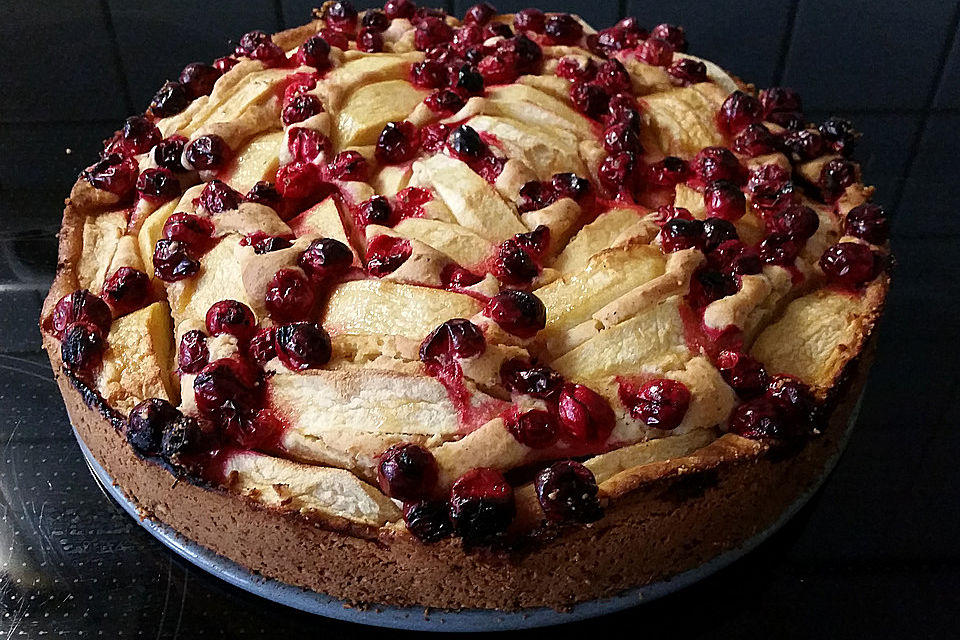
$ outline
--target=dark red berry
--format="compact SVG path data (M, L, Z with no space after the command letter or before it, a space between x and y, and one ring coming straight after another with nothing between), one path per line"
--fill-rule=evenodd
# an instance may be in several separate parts
M137 404L130 412L125 429L125 436L134 451L143 456L154 456L160 454L163 434L170 424L175 423L184 416L167 400L160 398L149 398Z
M464 24L471 24L484 25L497 15L497 10L490 4L485 2L473 5L466 11L464 19Z
M763 119L763 108L756 97L738 90L729 95L722 105L717 115L717 124L721 131L729 135L735 135L748 125L758 122Z
M318 97L309 93L302 93L293 97L291 101L284 107L281 113L281 119L284 125L289 125L301 122L324 111L322 105Z
M694 220L693 215L685 208L672 205L662 205L652 214L652 219L657 225L661 227L671 220L675 218L686 220Z
M798 93L792 89L780 87L775 87L761 90L759 94L759 99L762 106L764 115L768 115L775 112L795 112L799 113L803 111L802 101Z
M388 18L392 19L401 18L413 18L417 6L410 0L387 0L384 6L384 12Z
M690 175L689 165L682 159L674 156L668 156L649 166L646 173L647 182L657 186L671 188L675 187L678 183L686 181Z
M600 120L608 111L609 101L609 96L605 90L600 86L592 83L581 83L574 83L570 91L570 98L575 108L581 113L596 120Z
M81 175L92 187L110 192L122 198L128 195L134 190L138 176L139 170L138 164L134 157L117 154L107 154L101 160L85 169Z
M824 198L829 201L839 198L847 187L854 185L858 179L858 169L856 164L846 159L835 158L826 163L821 170L818 182Z
M615 414L607 400L586 386L567 382L562 389L558 402L558 413L560 420L561 429L566 438L574 442L605 442L615 426Z
M708 217L718 217L726 220L737 221L746 214L746 197L737 185L727 180L716 180L708 183L705 187L703 195L706 213Z
M820 219L816 212L809 207L802 205L790 205L774 213L768 220L768 225L771 231L782 233L795 240L805 240L813 236L819 227Z
M717 367L724 379L737 393L742 398L749 398L761 395L765 392L767 384L767 374L761 363L747 354L734 351L725 350L720 352L717 359Z
M647 64L654 66L669 67L673 61L674 51L673 47L666 41L655 37L651 37L642 41L636 49L636 54L638 58Z
M609 156L602 161L598 171L600 182L611 192L618 195L631 190L634 183L634 173L636 169L636 156L629 152L625 152Z
M435 458L429 450L412 443L399 443L393 445L381 454L377 470L378 483L382 491L389 497L406 502L419 500L428 497L437 485L438 469Z
M847 213L844 223L844 234L861 238L875 245L882 245L887 242L889 235L889 223L885 212L879 205L868 203L856 206Z
M603 142L605 150L610 154L615 154L623 152L630 152L640 154L643 150L639 138L628 124L618 123L610 126L603 133Z
M131 116L126 119L123 127L108 145L107 153L120 153L126 155L134 155L143 153L150 150L161 141L161 133L151 120L142 116Z
M239 60L231 56L224 56L214 60L213 66L221 75L226 73L240 62Z
M486 348L486 343L483 333L469 320L457 318L449 320L441 324L428 335L420 345L419 353L421 361L428 364L435 363L442 363L454 358L460 359L474 357L482 354Z
M259 330L249 342L248 352L253 361L262 366L272 359L277 356L275 340L276 331L275 327L268 327Z
M693 248L703 248L704 234L703 222L699 220L691 220L680 218L673 218L664 224L659 235L662 250L667 253Z
M621 401L628 409L632 417L652 428L671 430L679 426L683 420L689 407L691 395L687 387L679 381L664 378L649 381L638 387L625 384L620 384L619 393Z
M451 489L450 498L450 515L457 533L469 544L486 543L491 541L508 528L515 515L515 506L513 489L500 472L490 468L477 468L466 472L455 481Z
M555 417L547 411L539 410L529 410L505 417L505 424L507 429L518 442L533 449L541 449L551 446L556 443L559 437L559 428Z
M484 77L476 68L470 65L462 65L457 73L456 88L470 95L478 95L483 93L484 89Z
M778 438L788 435L788 427L784 418L772 401L764 397L758 397L740 404L733 409L728 419L728 431L749 439Z
M574 44L579 41L583 33L583 27L572 15L560 13L562 14L552 14L546 17L544 24L544 32L555 44Z
M329 65L329 61L330 45L319 35L314 35L309 38L300 46L296 55L297 62L301 65L310 66L320 70L326 69Z
M412 247L409 240L385 235L381 235L374 238L367 247L366 258L367 270L369 274L375 277L383 277L395 271L412 255Z
M369 53L382 51L384 46L384 39L381 32L367 27L363 27L358 34L356 40L358 50Z
M206 365L196 377L193 383L194 394L200 415L228 428L242 428L243 423L249 420L260 403L261 385L258 372L251 366L241 361L229 359L220 359Z
M339 277L349 269L353 261L353 254L349 248L340 241L330 238L319 238L313 240L298 260L298 264L310 278L316 282L329 281Z
M153 97L150 104L150 112L154 115L160 118L165 118L178 114L188 107L191 101L186 89L178 82L171 82L167 81Z
M136 188L141 197L156 202L166 202L180 195L181 191L179 183L170 170L163 168L145 169L137 179Z
M674 51L685 52L688 45L683 28L679 26L664 23L656 26L650 33L650 37L654 38L658 38L668 43Z
M327 170L331 179L347 181L364 181L367 179L369 167L367 161L359 152L353 150L349 150L338 153L333 162L328 165Z
M807 129L796 131L788 131L782 136L781 141L788 153L795 162L804 162L815 159L824 153L826 149L823 139L818 132Z
M733 143L733 149L738 153L751 157L773 153L779 149L779 140L762 123L754 123L747 126L738 133Z
M671 76L685 85L707 82L708 80L706 65L702 61L689 58L679 58L672 63L667 70Z
M468 162L476 160L484 156L489 151L487 146L475 129L467 125L459 125L450 135L447 142L447 146L452 156Z
M355 28L357 23L358 13L351 3L344 0L338 0L325 4L323 17L328 27L338 31L352 33Z
M723 243L729 240L738 240L739 238L736 228L732 223L725 219L713 217L703 221L703 252L709 252L713 251Z
M714 268L702 268L697 270L691 280L690 289L687 299L693 309L702 309L715 301L737 292L737 283L733 276ZM759 257L756 261L759 267Z
M106 345L98 327L82 321L78 321L67 326L63 334L61 345L61 359L64 365L72 371L81 372L89 371L100 365L103 350Z
M449 74L447 68L442 64L438 62L430 60L426 60L414 64L411 68L411 82L416 86L427 89L433 89L442 88L447 85Z
M601 55L608 57L619 51L635 48L638 44L640 39L649 35L644 32L639 34L623 27L618 25L607 29L602 30L592 39L588 35L588 47L592 50Z
M450 518L450 504L446 501L436 500L405 503L403 509L403 518L408 530L419 540L424 543L432 543L453 535L454 531L452 522Z
M798 379L788 375L780 374L771 377L765 394L776 406L780 413L799 425L809 424L812 420L816 411L816 400L810 388Z
M871 249L865 245L853 242L843 242L832 245L824 252L819 261L819 265L828 279L844 287L855 288L865 284L874 279L877 270L875 257Z
M546 309L543 303L533 294L518 290L507 289L492 297L485 307L483 313L494 321L505 331L521 338L530 338L545 327L546 319Z
M446 289L460 289L472 286L482 281L482 277L456 264L451 263L444 266L441 272L441 278L442 286Z
M187 141L185 137L178 135L173 135L158 143L152 150L152 156L154 161L159 167L167 169L175 173L182 173L188 170L183 166L181 160Z
M735 276L758 274L761 270L762 265L757 251L738 240L728 240L720 244L709 256L710 265L727 274Z
M319 368L329 362L331 355L331 344L329 336L320 324L312 322L297 322L289 324L284 324L276 327L274 342L277 356L286 368L295 371Z
M175 240L182 243L191 250L198 254L202 254L212 242L212 235L215 230L213 223L207 218L182 212L173 213L165 222L161 234L164 239Z
M150 279L146 273L129 267L120 267L107 280L103 286L102 296L118 316L123 315L145 306L151 300Z
M444 19L438 17L428 16L416 24L414 36L414 43L417 50L425 51L451 41L454 34L453 29L446 23Z
M395 223L392 208L386 197L382 196L375 196L359 204L357 210L358 223L363 226L371 224L385 226L393 226Z
M499 246L495 259L494 268L495 274L501 281L511 284L525 284L531 282L539 273L539 268L530 255L515 239L508 239Z
M310 280L300 269L292 268L282 268L276 272L267 287L265 295L265 306L272 319L279 323L302 320L308 317L313 307L315 296Z
M194 99L211 93L215 83L221 75L220 71L210 65L200 62L195 62L186 65L180 74L179 79L180 84L184 87L189 97Z
M373 10L366 10L361 20L361 26L378 32L382 32L389 28L391 20L383 11Z
M62 340L66 327L76 322L92 325L105 334L109 331L112 321L112 315L110 309L103 300L84 288L66 295L59 300L54 309L51 320L53 335Z
M517 12L514 16L514 28L518 31L531 31L535 33L543 33L545 27L546 17L544 13L537 9L529 8Z
M539 473L534 483L537 496L546 519L557 522L585 524L596 521L603 517L603 511L597 497L598 489L595 477L591 471L581 463L571 460L563 460L554 463Z
M206 313L205 322L208 334L214 336L225 334L232 335L242 340L248 340L256 331L256 319L251 309L241 302L234 300L224 300L213 304Z
M280 168L276 177L276 186L278 191L284 199L300 203L297 208L302 209L325 198L333 188L323 180L323 171L319 166L311 162L295 161Z
M224 167L232 155L232 151L224 140L218 135L213 134L201 136L188 144L184 153L184 158L195 170L217 170Z
M854 128L852 123L844 119L838 118L831 118L821 123L818 128L823 138L827 144L833 151L849 158L853 153L855 148L857 139L860 135Z
M740 182L742 175L742 167L734 154L724 147L706 147L697 154L692 163L692 168L695 174L704 182L719 180L725 180L733 182Z
M195 374L208 364L209 358L209 352L206 335L201 330L189 330L181 338L178 353L178 364L181 372L188 374Z
M244 197L246 201L255 203L270 207L276 210L281 208L282 199L274 183L267 181L259 181L255 183Z
M451 90L445 89L436 91L425 98L424 102L431 111L445 117L453 114L462 109L465 104L464 99L457 93ZM428 144L424 140L424 147L429 150Z
M516 234L513 238L519 246L534 260L539 260L543 258L549 246L550 236L550 229L545 225L539 225L533 231Z
M573 173L556 173L551 178L550 186L554 194L559 198L570 198L578 202L582 200L590 191L590 182L585 178L578 176Z
M544 365L534 365L527 361L517 358L506 361L501 367L500 374L502 383L507 390L513 393L527 394L537 398L546 399L556 397L560 392L564 382L562 376L552 369Z
M419 145L417 129L413 124L407 121L387 123L377 141L375 153L377 160L386 164L398 164L411 159L416 152Z
M243 200L243 196L228 185L220 180L215 179L206 183L198 199L198 206L208 213L217 214L230 210L237 209Z
M199 271L200 263L192 257L189 247L184 242L164 238L157 242L153 256L153 260L155 276L166 282L175 282L194 275Z

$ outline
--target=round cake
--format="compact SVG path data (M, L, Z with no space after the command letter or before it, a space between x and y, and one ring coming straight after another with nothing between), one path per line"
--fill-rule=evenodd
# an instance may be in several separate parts
M129 117L74 185L63 216L57 274L39 322L73 427L139 512L259 574L354 603L484 609L562 608L668 578L706 562L769 528L821 479L838 452L869 365L871 340L889 285L888 223L852 157L858 134L845 119L808 123L795 90L756 87L688 52L683 29L663 23L649 30L632 17L598 32L573 15L531 9L503 16L487 3L473 6L461 20L404 0L389 0L382 10L356 11L348 2L327 2L305 26L274 34L247 32L229 56L190 65L160 89L143 115Z

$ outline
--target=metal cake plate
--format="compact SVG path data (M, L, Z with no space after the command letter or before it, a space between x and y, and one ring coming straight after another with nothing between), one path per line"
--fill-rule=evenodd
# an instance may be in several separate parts
M513 630L549 626L601 616L637 606L678 591L715 573L751 551L778 530L803 507L819 488L839 459L858 416L860 405L858 401L838 452L828 462L826 471L814 485L787 509L773 525L735 548L723 553L704 564L663 581L628 590L616 596L581 603L562 613L548 607L511 612L472 609L452 610L376 605L365 608L353 607L341 600L261 576L233 562L182 536L170 527L157 521L142 518L134 505L114 483L111 477L93 456L74 428L74 432L91 472L111 497L157 539L171 550L196 566L239 588L272 601L307 612L344 621L376 626L410 630L455 632Z

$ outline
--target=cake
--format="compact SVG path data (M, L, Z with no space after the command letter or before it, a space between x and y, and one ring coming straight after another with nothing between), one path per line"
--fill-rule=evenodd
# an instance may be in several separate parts
M253 30L214 64L192 63L159 90L144 114L128 118L74 185L64 211L57 272L40 320L44 343L77 434L140 513L258 574L354 603L485 609L562 608L675 576L742 544L768 527L821 480L840 448L869 366L875 328L889 285L888 223L852 156L859 133L844 119L808 123L798 93L786 88L757 89L713 63L689 54L683 29L663 23L649 31L632 17L598 32L573 15L528 9L508 16L479 3L460 20L404 0L389 0L382 10L357 11L346 2L326 2L304 26L272 35Z

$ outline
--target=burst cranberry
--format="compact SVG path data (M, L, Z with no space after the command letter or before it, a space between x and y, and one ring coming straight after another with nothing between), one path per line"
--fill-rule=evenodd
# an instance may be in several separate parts
M484 76L474 67L470 65L462 65L457 73L456 86L457 89L470 95L478 95L483 93L484 89Z
M555 417L548 412L540 410L528 410L528 411L505 417L505 424L508 431L519 443L534 449L542 449L554 445L559 438L559 430Z
M608 112L609 97L605 90L601 87L597 85L589 83L575 83L571 88L570 93L570 97L575 108L580 112L596 120L600 120L604 114Z
M393 212L389 202L384 196L375 196L359 204L357 211L358 221L363 226L371 224L385 226L392 226L395 222L393 219Z
M821 123L818 128L823 138L827 144L833 151L846 157L850 157L855 149L856 141L860 134L855 131L852 123L846 120L839 118L831 118Z
M486 350L486 342L482 332L472 323L468 320L459 318L446 321L433 330L424 340L421 344L419 352L420 358L424 363L439 363L452 358L468 358L480 355Z
M187 245L180 241L165 238L157 241L153 258L155 276L166 282L175 282L194 275L199 271L200 266L198 261L193 258Z
M378 32L382 32L389 28L391 20L383 11L375 10L366 10L361 21L361 26Z
M679 218L685 220L694 220L693 215L686 209L682 207L677 207L673 205L662 205L652 214L652 219L657 225L661 227L669 221L675 218Z
M514 26L517 31L531 31L535 33L543 33L546 21L546 17L544 13L537 9L529 8L517 12L514 17Z
M273 208L275 210L279 210L281 205L282 199L274 183L262 180L255 183L244 197L246 201L259 204Z
M178 82L173 82L167 81L157 92L152 98L149 109L152 114L160 118L166 118L177 114L183 111L190 103L190 99L185 88Z
M427 89L435 89L445 87L448 81L448 71L444 65L438 62L430 60L426 60L415 64L411 67L411 82L416 86Z
M517 66L517 61L514 55L488 55L479 61L477 68L479 72L483 77L485 85L508 84L513 82L519 77L520 73Z
M652 428L671 430L679 426L683 420L689 407L691 395L687 387L681 382L670 379L658 379L647 382L638 388L632 388L628 385L621 385L619 394L622 402L629 410L631 416Z
M452 28L441 18L429 16L419 22L416 26L414 36L414 41L416 49L424 51L451 41L454 34Z
M349 49L349 39L348 34L329 28L322 28L319 34L331 47L336 47L345 51Z
M208 219L182 212L173 213L165 222L160 235L165 239L178 241L199 253L203 253L212 241L211 237L214 232L214 224Z
M807 423L812 419L816 409L816 401L812 392L808 386L792 376L782 374L771 377L765 394L767 398L771 400L782 414L797 423Z
M408 530L419 540L424 543L432 543L453 535L453 525L450 519L450 506L447 501L435 500L422 501L405 503L403 507L403 518Z
M63 334L61 345L61 359L65 366L74 371L89 371L97 367L101 361L102 352L106 345L97 326L79 320L67 326Z
M301 161L288 164L281 167L276 176L276 186L278 191L284 199L295 201L301 203L312 203L320 201L329 191L329 186L323 180L322 169L316 164Z
M615 194L620 194L631 189L633 185L633 177L636 166L636 160L634 154L627 152L606 157L601 163L598 173L600 181L607 189Z
M602 442L606 440L615 425L615 415L613 410L605 399L594 391L583 385L568 383L563 387L558 400L558 413L562 430L566 437L575 442Z
M876 275L876 261L873 253L868 246L853 242L841 242L830 247L823 253L819 261L819 265L828 279L848 288L856 288L872 280Z
M184 158L195 170L218 170L224 167L232 155L232 151L225 141L218 135L213 134L202 136L189 143L184 152Z
M332 145L330 140L319 130L303 127L293 127L287 131L287 148L294 162L314 162L321 154L329 152Z
M734 183L726 180L718 180L707 183L703 195L706 212L709 217L716 217L733 221L738 220L746 214L746 200L744 194Z
M366 181L368 174L368 164L365 158L357 151L349 150L338 153L332 163L328 165L327 170L331 178L346 181Z
M564 57L559 61L555 70L555 75L573 82L588 82L596 77L597 65L592 59L583 60L570 57Z
M277 356L287 369L298 371L318 368L329 362L331 355L331 344L329 336L319 324L311 322L296 322L275 327L275 345Z
M695 157L692 164L692 168L696 175L704 182L719 180L727 180L733 182L739 182L742 174L742 167L734 154L724 147L705 147Z
M758 274L761 270L762 266L757 252L738 240L728 240L720 244L709 256L710 263L722 272L736 276Z
M167 169L175 173L182 173L187 170L182 164L181 159L187 140L184 136L173 135L158 143L152 150L152 156L154 161L159 167Z
M307 93L302 93L294 97L283 109L281 113L281 119L284 125L289 125L301 122L309 118L322 112L323 108L319 100L315 95Z
M605 150L611 154L615 154L623 152L641 153L642 149L639 138L628 125L620 123L612 125L605 130L603 134L603 142Z
M531 282L539 274L539 268L529 255L515 239L509 239L499 246L495 260L495 274L501 281L511 284L522 284Z
M655 66L668 67L673 61L674 50L668 42L658 38L651 37L642 41L636 50L636 54L638 58L647 64Z
M323 16L328 27L341 32L353 32L357 23L358 13L351 3L346 1L337 0L337 1L326 4Z
M515 515L515 506L513 489L500 472L490 468L477 468L466 472L455 481L451 489L450 498L450 514L457 533L463 537L465 543L472 544L489 542L507 529Z
M767 264L773 264L785 266L793 265L801 250L801 246L796 239L782 233L772 233L765 238L758 247L758 251L761 261Z
M647 168L646 177L648 183L658 186L672 188L689 178L690 172L688 164L680 158L672 156L668 156L651 165Z
M389 122L382 131L377 142L375 153L377 160L386 164L398 164L411 159L418 149L418 135L416 127L408 121Z
M546 325L546 309L542 302L533 294L518 290L512 290L508 289L491 298L484 309L483 313L494 321L504 330L521 338L531 338Z
M861 238L875 245L883 245L889 237L889 226L887 217L883 209L879 205L869 203L855 206L847 213L844 224L844 234Z
M779 147L778 139L761 123L754 123L745 127L735 138L733 144L733 148L736 152L750 157L754 157L775 152Z
M222 75L226 73L240 62L239 60L231 56L226 56L215 59L212 66Z
M184 87L188 95L191 99L210 94L212 91L215 83L221 74L217 69L210 65L200 62L196 62L186 65L180 74L179 79L180 84Z
M325 70L329 65L329 61L330 45L320 35L314 35L309 38L300 46L296 55L297 62L301 65L313 67L319 70Z
M681 218L674 218L666 222L662 227L659 237L663 251L669 253L691 248L699 248L703 246L703 223L698 220L689 220Z
M166 202L178 196L181 191L179 183L170 170L163 168L145 169L136 180L136 188L141 197L157 202Z
M160 453L163 433L169 426L182 418L182 414L166 400L159 398L149 398L136 405L131 411L123 433L134 451L143 456L154 456Z
M475 129L466 125L459 125L450 135L447 141L447 148L454 157L467 161L477 160L483 156L489 151L487 146Z
M628 92L631 87L631 77L622 64L618 60L612 59L604 62L598 67L594 81L601 86L606 88L611 93L622 92Z
M680 52L685 52L688 46L684 31L682 27L672 25L664 23L656 26L650 33L650 37L654 38L658 38L670 44L673 50Z
M395 271L412 255L412 247L409 240L384 235L380 235L373 239L368 246L366 256L367 268L369 274L377 277L383 277Z
M703 220L703 244L702 248L704 252L711 252L718 248L720 245L729 240L738 240L739 238L736 228L732 223L724 219L714 217Z
M103 333L108 332L112 321L112 317L110 309L105 302L85 289L81 289L64 296L57 303L52 314L52 324L53 334L61 340L68 325L78 322L94 326Z
M778 164L770 163L751 169L747 183L747 188L755 197L760 194L775 192L785 185L791 178L791 173L789 169L785 168Z
M522 213L541 209L554 201L555 194L550 186L538 181L529 181L520 188L518 195L518 210Z
M553 14L546 17L544 25L544 32L550 39L553 43L560 44L571 45L577 43L583 34L583 27L574 17L568 14Z
M472 286L482 281L482 277L458 265L450 263L444 266L441 272L441 278L442 286L446 289L460 289Z
M590 184L588 180L571 172L554 174L551 178L550 186L553 192L559 198L570 198L579 202L590 192Z
M357 36L357 50L370 53L382 51L384 46L384 39L382 33L366 27L361 29Z
M737 393L741 398L749 398L763 394L767 385L767 374L760 362L748 355L733 351L725 350L720 352L717 361L717 366L724 379Z
M382 491L392 498L406 502L418 500L427 497L433 490L437 482L438 468L435 458L429 450L412 443L400 443L392 446L381 454L377 470L378 483Z
M595 36L595 40L591 49L600 54L607 57L619 51L636 48L641 36L631 31L620 26L615 26L610 28L602 30Z
M151 295L149 278L146 273L129 267L119 267L104 284L102 294L104 299L111 307L117 315L122 315L143 307L149 302Z
M95 188L108 191L120 197L125 197L134 189L138 176L138 165L136 160L131 157L118 154L107 154L99 161L84 170L81 175L89 183Z
M550 236L550 229L545 225L538 225L533 231L516 234L514 238L518 245L535 260L540 260L545 254L549 246Z
M759 397L740 404L733 409L728 419L728 431L747 438L755 439L785 437L788 433L788 428L785 420L771 400L763 397Z
M234 427L249 419L259 403L260 381L256 371L250 366L237 360L219 359L205 366L194 380L193 387L198 410L202 416L215 421L224 426Z
M463 108L465 102L461 96L452 90L438 90L426 97L424 102L431 111L445 117L453 114ZM430 150L426 140L424 140L424 147Z
M255 51L257 47L271 41L271 37L262 30L254 30L244 34L240 39L235 49L235 54L239 56L245 56Z
M702 309L715 301L737 292L737 284L732 276L713 268L702 268L697 270L691 280L690 289L687 299L693 309Z
M685 85L690 84L708 82L707 70L705 64L701 61L688 58L680 58L672 63L667 70L671 76Z
M469 24L484 25L497 15L496 9L488 3L480 3L470 7L466 12L464 18L464 23Z
M315 300L315 296L309 280L301 270L293 268L283 268L277 271L267 287L265 298L265 306L272 319L279 323L301 320L309 316Z
M639 135L642 127L642 117L637 109L637 102L632 96L626 93L619 93L610 97L608 104L608 116L606 120L607 124L614 123L620 123L629 125L634 132Z
M759 101L753 96L738 90L732 93L723 103L717 115L717 124L721 131L729 135L735 135L747 126L761 120L763 116L763 109Z
M507 361L501 367L500 373L502 384L510 392L530 395L537 398L546 399L555 397L560 391L563 385L563 378L555 370L543 365L534 365L527 361L515 358Z
M809 207L801 205L792 205L775 212L768 220L769 227L773 231L784 234L793 239L800 240L805 240L813 236L819 227L820 221L819 217L814 210Z
M316 282L331 280L340 276L348 270L353 261L353 255L350 249L340 241L330 238L320 238L313 240L298 260L298 265Z
M188 374L195 374L208 364L209 358L209 352L206 335L201 330L189 330L181 338L178 351L178 364L181 372Z
M268 327L259 330L249 342L248 352L253 361L262 366L272 359L277 356L275 340L275 335L276 331L275 327Z
M108 148L108 153L115 152L130 155L134 155L146 152L160 142L162 137L160 131L148 118L141 116L132 116L127 118L122 129Z
M759 99L762 106L764 115L768 115L775 112L802 112L803 110L801 98L797 92L790 88L774 87L759 91Z
M239 44L234 53L239 56L245 56L261 62L268 67L282 66L286 61L285 53L277 44L273 42L270 36L261 31L252 31L241 37Z
M825 150L825 146L822 137L815 131L805 129L798 131L789 131L784 134L781 141L788 153L794 161L805 162L816 158L823 154Z
M212 214L218 214L228 210L237 209L243 200L243 196L222 181L214 179L206 183L198 199L198 205L204 210Z
M641 38L649 37L649 31L642 26L639 19L635 16L628 16L618 21L615 26Z
M256 319L251 309L241 302L234 300L222 300L212 305L206 313L205 322L208 334L214 336L223 334L232 335L243 340L249 339L256 332Z
M537 496L545 517L551 521L567 523L588 523L598 521L604 514L597 497L598 491L596 480L592 472L581 463L571 460L562 460L554 463L539 473L534 483Z
M843 193L846 188L856 183L858 179L857 164L845 159L835 158L826 163L822 168L819 178L818 183L826 200L835 200Z

